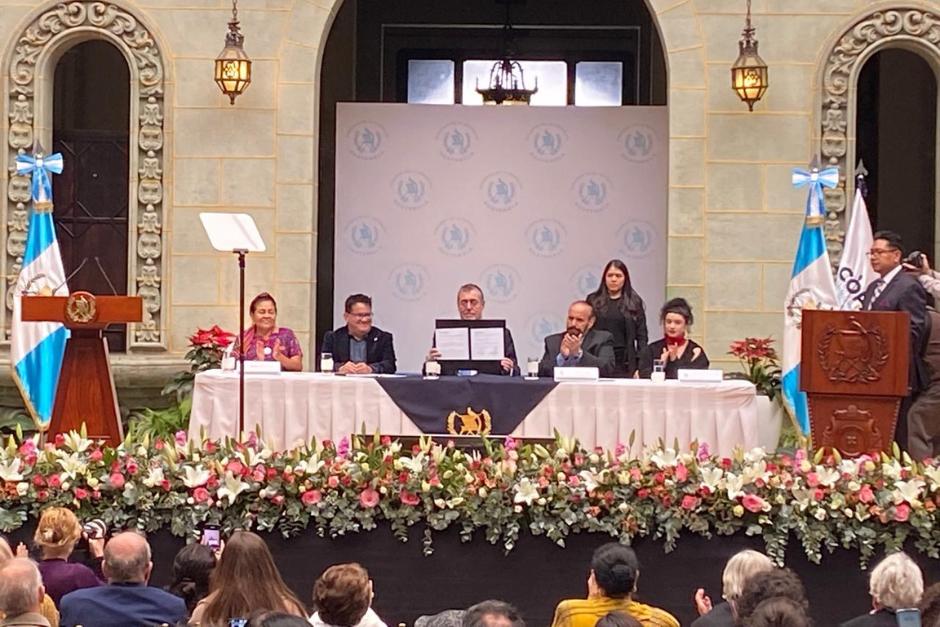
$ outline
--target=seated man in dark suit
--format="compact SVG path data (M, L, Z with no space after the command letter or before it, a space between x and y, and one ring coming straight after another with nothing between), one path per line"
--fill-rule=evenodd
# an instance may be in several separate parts
M346 325L335 330L326 333L321 348L321 352L332 353L336 371L341 374L392 374L396 372L396 358L394 350L392 334L373 326L372 302L370 297L363 294L353 294L346 299L344 317Z
M593 308L587 301L579 300L571 304L568 311L566 331L545 337L545 351L539 365L539 376L552 376L554 367L559 366L582 366L599 368L600 375L605 377L613 375L615 363L613 344L613 336L607 331L593 329L595 318Z
M903 401L899 413L895 439L905 451L908 447L907 437L908 429L906 416L908 410L920 391L927 387L929 379L922 356L927 333L927 293L915 275L904 272L901 261L903 257L903 244L899 235L891 231L879 231L874 234L873 244L870 253L870 261L873 269L880 276L865 291L862 301L862 309L874 311L906 311L910 317L909 394Z
M147 585L152 568L150 547L145 538L136 532L124 532L114 536L105 547L102 569L109 585L77 590L62 597L60 607L62 627L74 627L78 625L101 627L118 627L171 624L187 619L188 613L183 599L162 590Z

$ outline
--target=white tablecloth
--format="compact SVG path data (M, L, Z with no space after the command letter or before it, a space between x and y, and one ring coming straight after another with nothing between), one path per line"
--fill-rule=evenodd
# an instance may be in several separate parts
M577 436L585 447L615 448L618 443L628 443L631 432L635 433L634 452L661 439L669 447L677 440L682 448L695 440L708 443L713 452L728 455L737 445L749 449L759 444L755 387L744 381L724 381L720 383L694 383L671 381L658 384L643 380L605 380L596 382L565 382L554 388L511 435L525 437L552 437L556 428L560 434ZM245 400L246 431L260 424L265 437L273 446L286 447L314 438L337 440L354 432L379 433L397 435L417 435L421 433L372 377L341 377L311 373L283 373L279 375L246 375ZM209 371L196 375L189 435L197 438L204 428L211 439L236 435L238 416L238 376L232 372Z

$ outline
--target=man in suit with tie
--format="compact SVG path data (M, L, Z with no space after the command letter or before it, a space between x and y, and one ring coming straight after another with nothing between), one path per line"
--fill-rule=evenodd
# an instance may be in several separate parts
M926 319L927 294L920 282L912 275L904 272L901 261L903 257L903 245L900 235L891 231L877 231L870 253L870 261L873 269L879 276L865 291L862 303L864 310L879 311L906 311L910 318L910 330L909 395L901 402L895 439L902 447L907 448L907 411L919 392L926 387L929 380L922 357L922 350L925 339L927 324Z
M574 366L597 367L601 376L612 376L615 363L612 334L607 331L593 329L595 318L593 308L587 301L579 300L571 304L568 311L566 331L545 337L545 351L539 365L539 376L552 376L555 366Z
M394 350L392 334L373 326L372 300L369 296L362 294L353 294L346 299L344 307L344 318L346 325L326 333L321 348L321 352L332 354L337 374L391 374L396 372L396 358Z

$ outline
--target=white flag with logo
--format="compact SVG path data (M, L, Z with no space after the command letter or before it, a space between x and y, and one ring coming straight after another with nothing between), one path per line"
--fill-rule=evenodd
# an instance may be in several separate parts
M861 310L861 299L866 287L878 277L870 265L869 252L873 243L873 233L865 201L860 189L856 189L852 214L836 276L836 283L838 306L840 310Z

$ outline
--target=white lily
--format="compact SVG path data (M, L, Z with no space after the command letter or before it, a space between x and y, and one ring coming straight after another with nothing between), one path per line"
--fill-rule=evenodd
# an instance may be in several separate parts
M22 464L21 460L18 458L13 458L13 459L0 463L0 479L11 482L23 480L23 475L19 472Z
M183 482L186 487L191 488L195 488L204 485L209 480L211 473L207 470L203 468L196 468L187 465L183 467L184 475Z
M819 480L819 484L826 487L833 487L841 477L841 473L836 469L817 466L816 471Z
M925 466L923 470L923 474L929 478L932 484L931 492L936 491L940 488L940 467Z
M745 494L743 490L745 483L744 478L738 476L733 473L728 473L725 478L725 488L729 499L734 500Z
M712 492L718 491L717 490L724 473L723 469L716 467L709 468L700 468L701 484L706 487Z
M908 481L897 481L893 493L894 500L895 504L898 504L905 500L912 505L919 505L925 483L919 479L912 479Z
M744 458L745 462L749 464L753 464L760 461L764 460L767 454L763 448L759 447L756 447L745 453Z
M406 469L412 473L417 474L421 472L423 468L424 453L420 452L413 457L406 457L400 458L402 467Z
M676 451L671 448L667 448L665 449L661 449L655 452L650 456L650 460L660 468L673 467L677 465L678 457Z
M72 431L64 435L64 445L66 446L75 452L84 452L92 443L91 439L83 438L79 432Z
M539 496L538 490L536 486L530 482L529 478L523 478L517 485L515 489L515 494L513 499L514 503L524 503L527 505L531 505Z
M900 479L901 467L898 461L892 458L891 460L882 464L882 471L885 476L892 479Z
M849 459L843 459L839 466L839 472L842 474L846 474L852 477L857 476L859 471L859 464L857 460Z
M814 490L806 488L793 488L791 491L796 501L804 512L811 502L813 496Z
M156 468L151 468L147 476L142 483L148 487L153 488L161 484L166 479L162 468L158 467Z
M598 483L597 478L594 473L589 470L582 470L579 474L584 486L585 490L589 493L593 491L598 487Z
M68 478L73 479L85 474L87 468L87 464L83 460L81 456L77 452L69 455L60 457L57 461L63 470L63 475Z
M232 471L226 471L224 478L217 492L219 500L228 499L229 505L233 504L238 495L250 486L233 475Z

